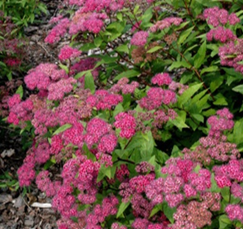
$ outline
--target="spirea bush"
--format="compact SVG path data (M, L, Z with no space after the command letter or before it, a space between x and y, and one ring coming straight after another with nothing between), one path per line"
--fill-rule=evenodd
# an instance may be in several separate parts
M66 4L73 10L69 18L60 15L50 21L54 25L44 41L51 45L61 40L64 36L70 38L70 43L59 50L59 64L43 63L28 72L24 80L26 85L33 93L23 101L20 91L8 100L9 111L8 122L21 127L23 132L33 129L34 135L32 147L28 151L23 163L18 172L20 186L28 186L34 181L40 190L52 199L52 206L62 215L57 224L60 229L77 228L148 229L177 228L243 228L243 160L241 159L243 130L242 107L243 82L242 73L242 1L186 1L170 0L164 1L150 0L118 1L67 0ZM60 176L51 176L51 169L56 166L61 167Z
M17 33L13 32L17 29L18 29L16 25L12 22L12 18L9 16L5 16L3 11L0 10L0 63L1 71L0 80L6 80L6 78L10 81L13 77L12 71L21 71L22 59L24 52L23 48L22 47L24 42L19 39L18 38ZM2 83L1 81L1 85L2 87Z

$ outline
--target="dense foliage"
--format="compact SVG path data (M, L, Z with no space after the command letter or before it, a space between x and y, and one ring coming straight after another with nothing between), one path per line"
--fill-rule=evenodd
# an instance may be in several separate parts
M21 128L21 133L33 131L33 143L18 173L20 186L29 186L34 179L39 189L52 198L52 206L61 213L62 218L58 222L59 229L74 228L150 229L175 228L243 228L243 162L241 158L243 129L242 106L243 83L242 76L243 72L242 37L243 1L179 0L135 0L131 1L119 0L65 0L70 9L69 14L60 15L50 21L54 26L46 38L46 42L51 44L59 42L64 36L70 38L70 43L61 48L58 57L60 63L42 63L29 71L24 80L28 89L33 90L33 94L24 99L21 89L7 101L10 112L7 119L8 123ZM54 166L62 167L60 176L50 176Z

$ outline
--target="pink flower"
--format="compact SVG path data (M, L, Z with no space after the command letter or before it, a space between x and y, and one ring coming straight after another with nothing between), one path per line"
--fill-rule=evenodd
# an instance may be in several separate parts
M136 123L136 121L134 117L124 112L122 112L117 115L116 114L114 126L117 128L121 128L120 136L128 139L132 137L135 133Z
M61 59L61 61L73 58L75 58L81 55L81 51L80 51L77 49L71 47L67 45L65 46L61 49L59 54L58 57L60 61Z
M144 46L146 44L149 33L145 31L138 31L140 32L136 32L133 36L131 40L131 44L133 45L140 46Z
M173 81L172 80L168 73L164 73L160 74L161 73L157 74L152 78L151 82L154 84L156 84L160 86L165 85L171 85L169 84Z
M20 103L21 99L19 94L14 94L13 96L8 99L8 104L9 108L11 108L16 105Z
M98 146L98 150L101 152L106 153L104 152L112 153L117 144L117 137L113 134L109 134L105 135L101 138Z
M151 26L149 30L154 33L155 32L159 30L164 30L162 29L168 28L173 25L176 25L177 26L181 24L183 20L182 18L176 17L169 17L162 20L158 21L157 21L155 25Z

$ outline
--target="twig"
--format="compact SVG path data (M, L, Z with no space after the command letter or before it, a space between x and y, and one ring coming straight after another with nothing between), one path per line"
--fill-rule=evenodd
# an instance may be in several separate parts
M36 43L40 46L42 47L42 48L46 53L46 54L54 60L56 60L54 56L49 53L48 51L41 43L37 41Z

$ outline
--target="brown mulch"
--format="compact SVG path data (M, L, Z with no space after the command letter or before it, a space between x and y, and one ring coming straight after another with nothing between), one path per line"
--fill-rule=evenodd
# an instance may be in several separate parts
M27 150L23 150L20 137L11 138L13 137L12 133L7 126L0 126L0 205L0 229L57 229L56 222L61 216L49 206L45 209L42 204L41 207L36 207L32 206L33 203L41 204L45 203L50 205L51 199L47 198L44 193L40 192L34 184L28 189L26 194L23 195L25 189L21 188L14 190L13 186L5 187L3 186L8 182L17 182L17 169L21 166ZM54 63L58 61L57 59L58 49L45 43L44 40L51 27L48 23L50 18L57 15L59 7L63 4L63 0L42 0L47 6L48 10L48 14L46 15L37 16L38 23L28 26L25 30L26 40L25 38L26 44L24 47L25 51L24 62L31 67L35 67L41 63L45 63L49 62Z

